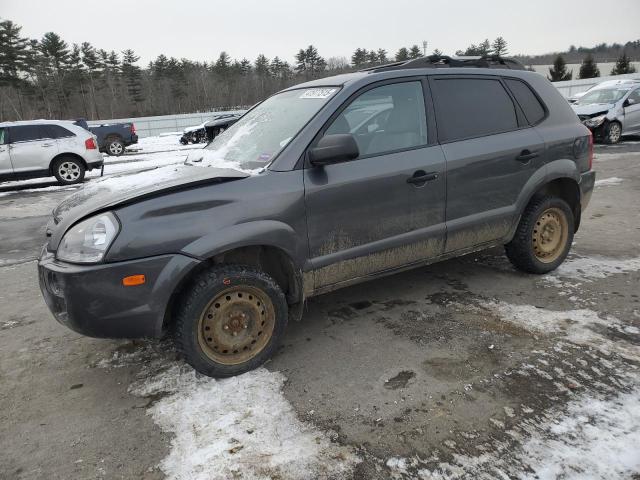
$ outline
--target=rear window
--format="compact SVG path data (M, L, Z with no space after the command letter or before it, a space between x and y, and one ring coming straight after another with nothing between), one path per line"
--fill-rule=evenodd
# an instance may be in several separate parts
M535 125L545 117L545 109L528 85L521 81L512 79L505 79L506 84L523 110L529 124Z
M52 138L61 138L72 137L76 135L67 129L59 125L52 124L50 125L46 125L46 127L52 136Z
M436 111L439 140L447 142L469 138L490 135L517 129L518 125L515 106L507 92L499 80L478 78L441 78L434 81L434 102Z
M21 142L52 138L48 131L44 125L23 125L19 126L10 127L10 142Z

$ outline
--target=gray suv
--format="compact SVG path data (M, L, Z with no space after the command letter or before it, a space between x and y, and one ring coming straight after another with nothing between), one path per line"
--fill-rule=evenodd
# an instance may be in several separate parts
M301 318L306 298L362 281L503 244L508 257L519 270L540 274L553 270L565 260L593 189L592 136L548 80L510 60L497 58L464 61L443 57L429 57L305 83L279 92L250 110L234 125L178 167L165 167L120 179L93 182L55 208L39 263L40 286L47 304L59 322L80 333L96 337L158 337L169 331L186 359L198 372L219 377L235 375L259 366L273 354L289 320Z

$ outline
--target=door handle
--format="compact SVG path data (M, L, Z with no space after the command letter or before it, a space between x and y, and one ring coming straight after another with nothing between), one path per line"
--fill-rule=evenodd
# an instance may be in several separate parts
M539 153L536 151L529 151L528 149L524 149L516 158L516 160L523 162L526 162L534 158L539 156Z
M53 144L47 143L46 144L42 144L41 146L42 148L51 147L53 146Z
M436 180L438 177L438 172L431 172L427 173L423 171L416 171L414 175L406 180L408 184L419 184L424 183L428 181Z

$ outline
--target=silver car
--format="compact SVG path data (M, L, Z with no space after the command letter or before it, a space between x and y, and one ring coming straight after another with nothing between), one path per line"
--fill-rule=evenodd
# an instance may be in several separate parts
M582 95L572 107L584 125L592 131L595 140L599 140L612 144L618 143L623 135L640 135L640 80L623 79L604 82L593 87Z
M36 120L0 123L0 181L55 176L61 184L72 184L82 182L86 171L103 167L103 158L98 148L97 138L90 132L68 121Z

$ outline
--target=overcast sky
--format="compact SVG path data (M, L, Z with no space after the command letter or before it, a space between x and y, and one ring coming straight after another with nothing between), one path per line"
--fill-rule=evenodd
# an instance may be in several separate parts
M254 59L260 52L271 58L277 55L290 62L301 47L313 44L325 58L333 56L349 57L355 48L385 48L391 56L398 48L428 41L429 52L436 48L450 54L472 43L502 35L509 42L509 53L538 54L567 49L570 44L589 46L602 42L623 42L640 39L640 0L451 0L446 2L396 0L200 0L0 0L0 17L11 20L23 26L23 35L38 39L47 31L57 32L69 43L88 41L100 48L119 51L132 47L142 58L143 64L161 54L195 60L214 60L223 49L233 57Z

